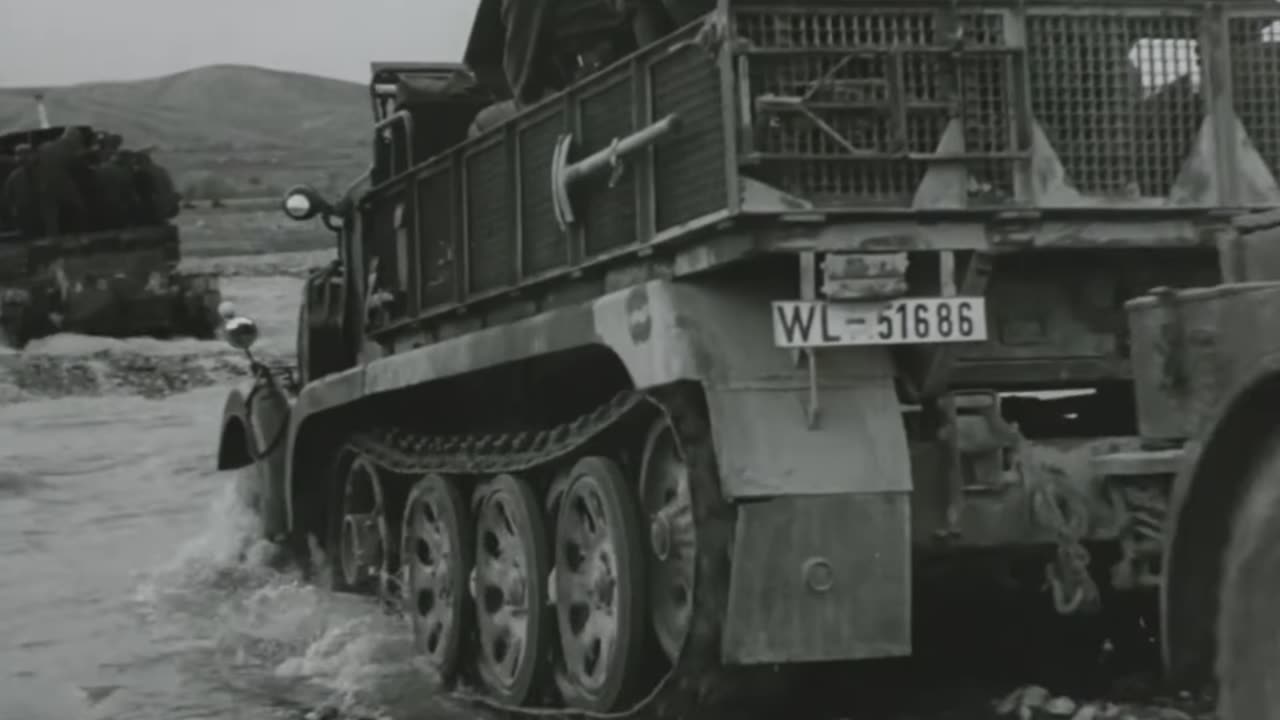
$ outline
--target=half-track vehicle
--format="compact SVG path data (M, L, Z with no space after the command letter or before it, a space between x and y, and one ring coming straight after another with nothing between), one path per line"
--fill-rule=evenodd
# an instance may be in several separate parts
M178 228L170 222L178 211L178 198L166 170L154 161L146 150L102 149L99 144L112 138L87 126L48 126L0 134L0 342L19 349L32 340L60 332L122 337L145 335L215 338L221 322L216 310L221 300L217 276L210 274L179 272L180 241ZM77 148L68 152L50 152L48 146L74 136Z
M476 134L464 131L479 110L508 97L469 51L469 66L374 64L371 173L333 202L302 186L286 195L285 211L299 221L320 216L337 234L338 260L308 280L299 307L297 384L256 363L256 382L226 398L217 458L260 514L263 535L299 550L320 549L322 580L335 590L377 593L404 609L421 652L448 685L479 687L467 697L516 715L616 713L685 718L761 712L824 669L919 654L933 636L963 637L971 618L930 619L999 587L1052 616L1157 622L1170 678L1189 685L1219 680L1223 718L1264 720L1280 709L1272 674L1279 654L1280 439L1280 231L1266 224L1280 203L1280 47L1269 34L1280 13L1274 2L953 2L839 3L718 0L713 11ZM227 337L248 350L257 332L250 318L231 317ZM979 633L967 654L1016 652ZM1034 636L1024 616L1005 614L1006 630Z

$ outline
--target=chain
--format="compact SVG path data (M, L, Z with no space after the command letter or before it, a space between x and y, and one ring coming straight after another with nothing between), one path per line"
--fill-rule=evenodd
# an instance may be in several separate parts
M1056 611L1063 615L1095 613L1101 608L1100 593L1090 571L1091 556L1081 542L1088 530L1090 508L1061 477L1061 472L1045 463L1034 461L1029 451L1033 446L1018 432L1015 466L1030 492L1032 515L1037 521L1054 533L1056 541L1055 559L1046 565L1045 577Z
M1112 502L1117 511L1123 513L1125 520L1120 533L1121 557L1112 568L1112 582L1117 588L1128 589L1158 585L1160 574L1159 561L1164 549L1163 529L1167 512L1167 493L1161 488L1130 484L1116 484L1111 487Z

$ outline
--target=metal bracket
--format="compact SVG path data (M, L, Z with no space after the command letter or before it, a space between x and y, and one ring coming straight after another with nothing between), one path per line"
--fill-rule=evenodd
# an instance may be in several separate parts
M1148 294L1154 297L1161 311L1163 321L1160 326L1160 339L1162 354L1161 372L1159 386L1162 390L1176 392L1184 391L1190 381L1184 367L1184 356L1186 349L1186 332L1178 301L1177 291L1169 287L1161 286L1150 290Z
M990 391L947 392L926 402L935 414L937 422L936 438L943 460L938 469L938 480L944 488L947 502L944 526L934 533L939 539L951 539L961 536L963 510L970 495L980 493L986 495L1004 493L1017 482L1005 468L1019 442L1017 428L1003 420L1000 394Z
M406 110L401 110L377 122L374 128L375 139L374 152L377 158L378 142L387 142L391 162L390 175L395 175L408 170L413 165L414 151L414 125L412 115ZM387 135L395 125L400 125L403 133L403 149L402 166L398 167L396 163L397 157L394 133L388 138Z
M963 279L957 286L952 276L954 257L947 257L942 264L944 277L940 278L943 295L967 297L985 295L994 264L994 254L982 251L973 251ZM950 344L925 350L924 370L918 378L908 377L909 390L918 398L934 397L944 392L949 384L956 348Z
M393 298L387 291L378 288L379 258L375 256L370 263L370 268L367 274L363 312L365 328L376 328L383 324L382 320L386 319L385 305Z
M806 411L806 422L808 429L813 430L818 428L820 421L820 392L818 388L818 376L816 348L808 348L806 353L808 368L808 390L809 396Z
M794 361L798 363L802 356L807 364L808 384L808 397L805 408L806 422L808 429L813 430L818 428L820 421L820 392L818 386L817 348L804 348L795 350ZM799 254L800 290L799 296L803 300L817 300L817 254L812 251Z
M960 450L959 429L955 399L951 394L937 398L933 404L938 420L937 440L941 451L942 459L939 469L947 500L946 504L944 526L935 530L935 537L942 539L953 539L960 536L960 521L965 503L962 455Z
M872 252L868 253L827 253L821 262L822 280L820 291L826 298L836 301L858 301L891 300L905 295L908 290L906 275L909 255L905 252Z

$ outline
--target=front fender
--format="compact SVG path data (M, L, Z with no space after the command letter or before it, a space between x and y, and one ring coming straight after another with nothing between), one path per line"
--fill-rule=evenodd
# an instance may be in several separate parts
M223 408L217 452L217 470L222 471L237 469L251 464L253 456L248 444L247 421L247 411L245 401L246 393L238 387L228 392Z
M1238 504L1248 490L1244 478L1251 462L1276 426L1275 413L1280 404L1280 353L1272 353L1253 364L1233 390L1226 394L1213 418L1187 447L1187 459L1173 486L1167 523L1161 598L1161 622L1165 667L1170 676L1179 682L1198 685L1212 680L1216 659L1216 626L1219 607L1219 591L1224 569L1224 557Z
M240 389L230 391L224 404L217 462L218 470L240 469L238 491L244 504L254 509L260 516L263 537L274 540L287 530L286 469L286 451L288 444L284 435L288 432L292 405L290 398L277 384L258 381L247 392Z

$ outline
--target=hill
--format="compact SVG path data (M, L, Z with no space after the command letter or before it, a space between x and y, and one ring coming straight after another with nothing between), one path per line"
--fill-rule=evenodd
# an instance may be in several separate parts
M127 147L156 146L156 158L171 170L183 194L191 199L275 196L294 183L310 183L327 192L338 192L367 165L372 119L367 89L362 85L332 78L239 65L216 65L138 81L93 83L43 88L46 109L53 125L86 124L122 135ZM0 133L36 125L37 118L32 88L0 88Z
M364 86L331 78L238 65L215 65L146 80L81 84L44 89L46 107L53 125L85 123L122 134L130 146L154 145L166 150L292 149L356 145L368 136L371 110ZM0 132L31 126L36 120L31 88L0 88Z

